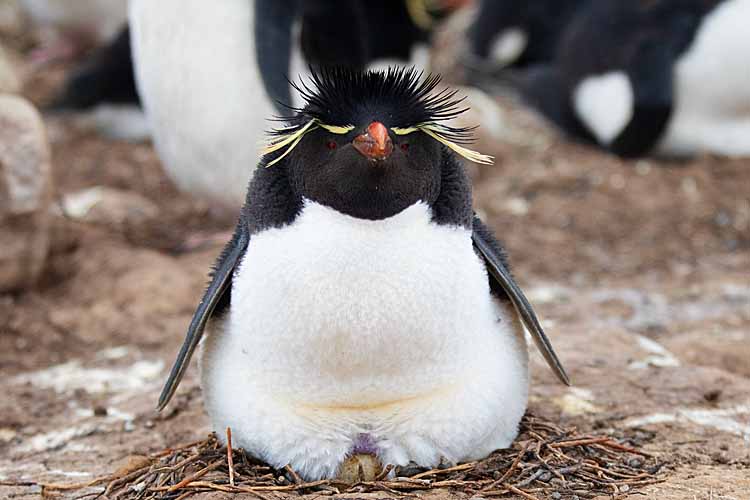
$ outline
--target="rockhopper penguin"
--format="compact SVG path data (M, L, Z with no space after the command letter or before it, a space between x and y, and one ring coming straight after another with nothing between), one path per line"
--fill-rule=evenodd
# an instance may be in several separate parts
M556 375L566 384L569 380L525 297L509 273L504 252L488 228L473 212L471 190L460 156L484 164L493 160L461 145L471 138L471 129L452 128L443 122L462 112L455 91L437 89L439 78L423 76L414 69L360 72L332 68L314 74L297 88L306 101L284 128L275 132L253 178L233 237L219 257L208 288L195 313L183 345L158 403L163 409L173 395L203 334L208 330L200 355L205 406L219 436L230 426L235 445L279 468L289 463L305 480L333 477L351 455L372 454L383 464L405 465L411 461L426 467L481 458L512 443L526 408L529 383L525 326Z

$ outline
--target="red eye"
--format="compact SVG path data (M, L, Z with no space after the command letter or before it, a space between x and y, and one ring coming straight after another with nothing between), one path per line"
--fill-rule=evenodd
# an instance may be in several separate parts
M326 145L328 149L333 150L337 148L337 144L335 141L331 140L332 141L328 141Z
M400 146L401 150L404 151L408 151L409 147L409 144L407 143L402 143Z

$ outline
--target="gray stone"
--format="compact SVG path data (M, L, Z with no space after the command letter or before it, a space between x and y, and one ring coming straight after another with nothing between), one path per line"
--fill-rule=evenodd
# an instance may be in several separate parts
M0 242L0 292L25 288L35 283L42 271L49 250L49 227L50 221L49 206L51 202L51 165L50 152L42 119L36 109L22 97L0 94Z

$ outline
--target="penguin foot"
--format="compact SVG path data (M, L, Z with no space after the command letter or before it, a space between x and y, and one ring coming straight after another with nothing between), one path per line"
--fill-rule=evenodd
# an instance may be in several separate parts
M362 453L349 456L342 464L339 469L336 479L347 484L355 484L361 482L368 482L373 481L380 475L383 470L383 466L380 461L375 455Z

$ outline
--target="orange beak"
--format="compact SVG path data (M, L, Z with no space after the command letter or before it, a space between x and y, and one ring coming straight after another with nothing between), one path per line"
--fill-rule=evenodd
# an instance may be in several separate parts
M366 133L358 136L354 139L353 144L354 148L367 158L374 161L381 161L387 159L391 154L393 150L393 143L385 126L381 123L376 121L371 123L368 127Z

